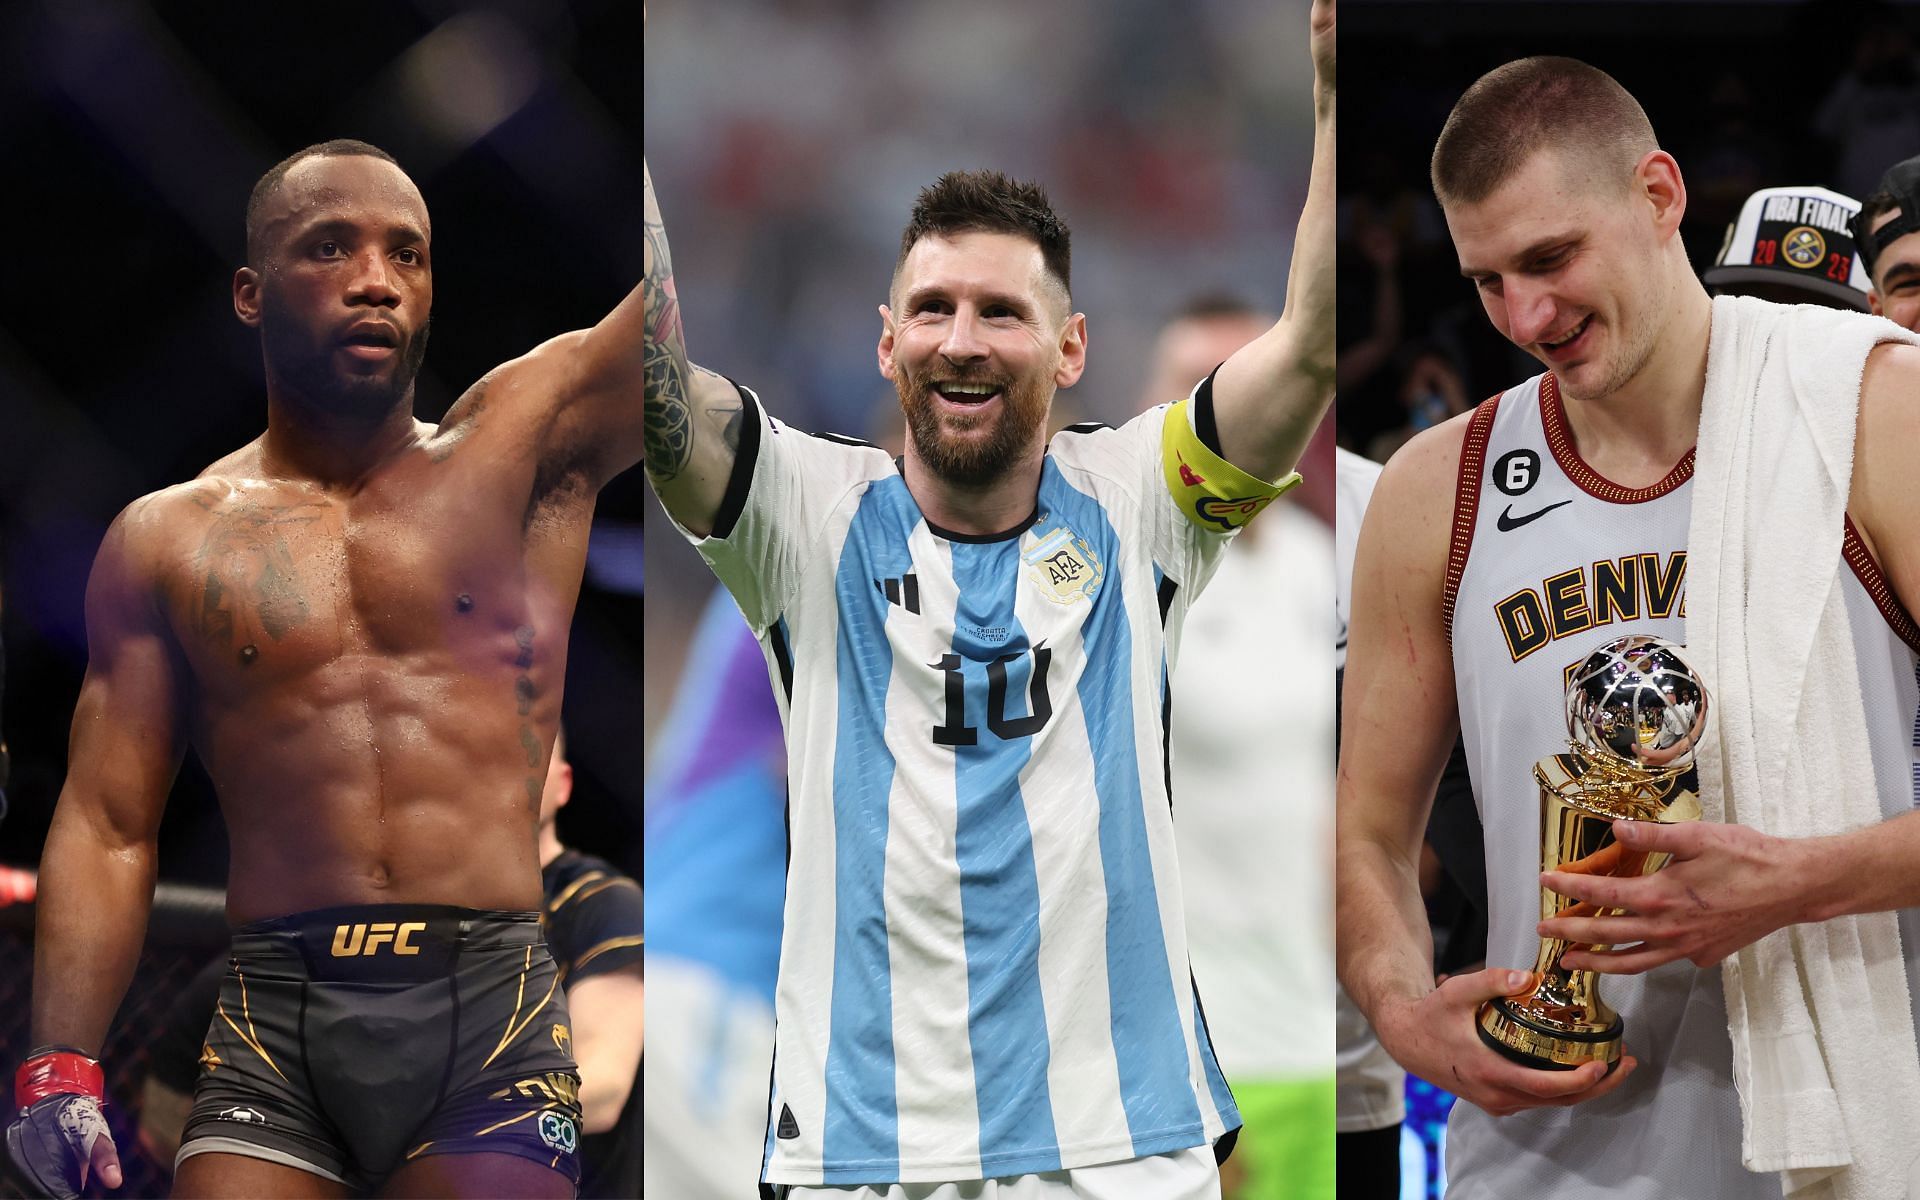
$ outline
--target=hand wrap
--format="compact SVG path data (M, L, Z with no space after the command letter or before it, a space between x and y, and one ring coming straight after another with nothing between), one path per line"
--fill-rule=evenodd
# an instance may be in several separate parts
M72 1200L85 1184L96 1143L103 1137L113 1144L102 1110L105 1079L98 1061L68 1047L49 1047L36 1051L18 1070L15 1081L16 1115L7 1128L7 1148L10 1159L33 1194Z

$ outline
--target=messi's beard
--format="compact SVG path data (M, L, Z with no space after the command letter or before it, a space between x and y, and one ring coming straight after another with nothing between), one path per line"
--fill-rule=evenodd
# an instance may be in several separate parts
M391 412L396 405L406 403L424 359L432 318L411 333L401 350L399 360L389 375L360 376L344 373L335 366L333 344L315 352L295 328L282 325L263 312L262 332L269 368L311 407L335 416L376 420Z
M943 413L933 393L932 379L902 375L896 386L906 418L908 433L917 457L934 474L949 483L974 489L994 483L1022 457L1045 419L1049 397L1041 380L949 378L939 382L994 383L1000 388L1000 412L956 416ZM961 438L950 436L949 429L972 431L989 422L993 424L985 438Z

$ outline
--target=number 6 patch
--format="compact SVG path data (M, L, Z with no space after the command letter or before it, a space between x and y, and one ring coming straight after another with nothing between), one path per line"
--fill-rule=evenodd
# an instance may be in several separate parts
M1491 474L1494 485L1503 493L1509 496L1519 496L1530 490L1540 476L1541 458L1532 450L1522 449L1509 452L1496 461Z

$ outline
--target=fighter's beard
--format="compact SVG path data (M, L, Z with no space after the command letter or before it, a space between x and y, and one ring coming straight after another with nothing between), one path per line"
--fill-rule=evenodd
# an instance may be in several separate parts
M431 324L430 319L409 338L399 363L388 376L357 376L345 374L335 366L331 349L314 354L292 344L292 339L277 338L275 326L269 321L264 330L269 363L274 373L292 389L296 396L314 409L333 417L377 421L391 412L396 405L407 403L423 360Z
M1048 398L1039 382L1012 380L943 379L939 382L993 382L1001 387L999 414L946 415L932 394L932 379L902 377L897 383L909 435L917 457L933 473L949 483L968 488L987 486L1006 473L1024 454L1045 418ZM974 430L987 421L994 423L986 438L961 438L950 436L949 429Z

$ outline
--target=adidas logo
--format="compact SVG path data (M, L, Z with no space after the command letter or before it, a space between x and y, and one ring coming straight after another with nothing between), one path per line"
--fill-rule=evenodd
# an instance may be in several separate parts
M917 615L921 611L917 577L912 573L907 573L902 578L874 579L875 587L885 598L889 604L901 606L909 612Z
M800 1137L800 1131L796 1120L789 1106L783 1104L776 1130L776 1136L780 1139L793 1139Z

